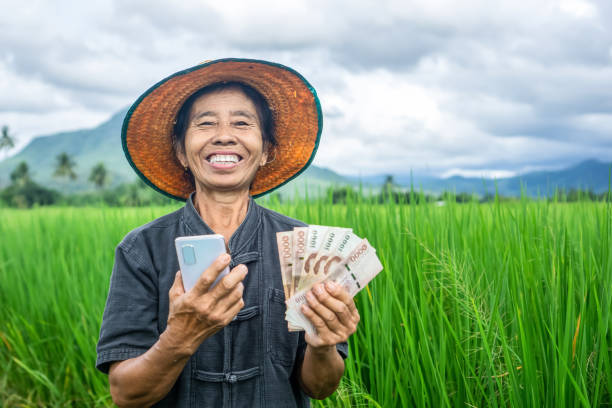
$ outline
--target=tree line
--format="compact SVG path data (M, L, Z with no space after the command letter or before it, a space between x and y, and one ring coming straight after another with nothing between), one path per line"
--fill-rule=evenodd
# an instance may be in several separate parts
M395 183L392 175L387 175L379 192L366 194L349 186L338 186L326 188L325 200L335 204L344 204L362 200L380 204L390 203L401 204L412 204L432 203L443 204L448 202L465 203L476 202L480 203L518 201L522 197L506 196L496 193L487 193L481 196L475 193L444 191L438 194L419 191L411 189L407 190ZM556 190L549 196L538 198L553 202L601 201L612 202L612 190L598 194L591 189L565 189L561 188Z
M55 190L40 185L33 180L29 165L25 161L21 161L10 174L10 185L4 189L0 191L0 198L6 205L18 207L30 207L34 205L48 205L57 203L64 196ZM72 181L76 180L78 176L75 171L76 162L67 153L63 152L56 156L56 163L53 175L56 178L65 178ZM104 164L100 162L91 169L88 179L95 187L98 191L102 189L108 184L108 173Z
M66 178L73 181L79 178L75 171L76 164L72 157L66 153L62 152L56 156L56 164L53 176L57 178ZM100 162L91 169L88 179L96 188L100 189L106 186L108 182L108 172L103 162ZM24 184L32 180L30 170L28 165L25 161L21 161L10 175L11 183Z

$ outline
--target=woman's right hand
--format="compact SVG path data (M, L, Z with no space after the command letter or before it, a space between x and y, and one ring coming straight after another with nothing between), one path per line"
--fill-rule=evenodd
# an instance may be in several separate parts
M217 277L230 262L231 257L227 254L221 254L199 278L192 289L185 293L180 270L176 273L175 280L169 291L169 311L167 327L160 339L166 336L165 340L180 350L180 354L191 356L203 341L230 323L244 305L242 296L244 288L242 281L246 277L248 270L246 266L242 264L238 265L217 284L211 291L208 290Z

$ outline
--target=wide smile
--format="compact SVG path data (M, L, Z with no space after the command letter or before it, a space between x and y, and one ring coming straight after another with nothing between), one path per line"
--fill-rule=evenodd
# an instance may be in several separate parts
M206 157L206 161L214 168L221 169L227 169L232 168L236 166L243 160L242 156L235 153L213 153Z

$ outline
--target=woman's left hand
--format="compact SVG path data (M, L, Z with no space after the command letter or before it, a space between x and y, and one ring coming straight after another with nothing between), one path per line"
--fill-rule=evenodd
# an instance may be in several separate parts
M330 281L325 284L316 284L306 296L307 304L302 306L302 312L312 323L316 329L317 334L305 334L305 340L310 346L316 348L326 348L348 340L348 339L356 330L360 317L353 300L346 290L335 283Z

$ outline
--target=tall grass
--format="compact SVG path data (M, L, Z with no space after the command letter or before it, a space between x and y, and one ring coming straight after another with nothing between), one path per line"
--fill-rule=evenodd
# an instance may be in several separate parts
M344 205L331 205L325 200L281 203L271 200L266 206L309 223L352 227L358 235L367 237L376 248L385 269L356 299L362 320L351 340L345 378L337 394L316 406L568 406L612 406L612 214L609 205L602 203L553 203L522 201L514 203L424 205L390 204L380 205L356 199ZM26 211L0 209L0 400L5 405L101 406L110 404L106 377L94 370L95 348L113 260L113 248L129 230L173 209L168 207L143 209L49 208Z

